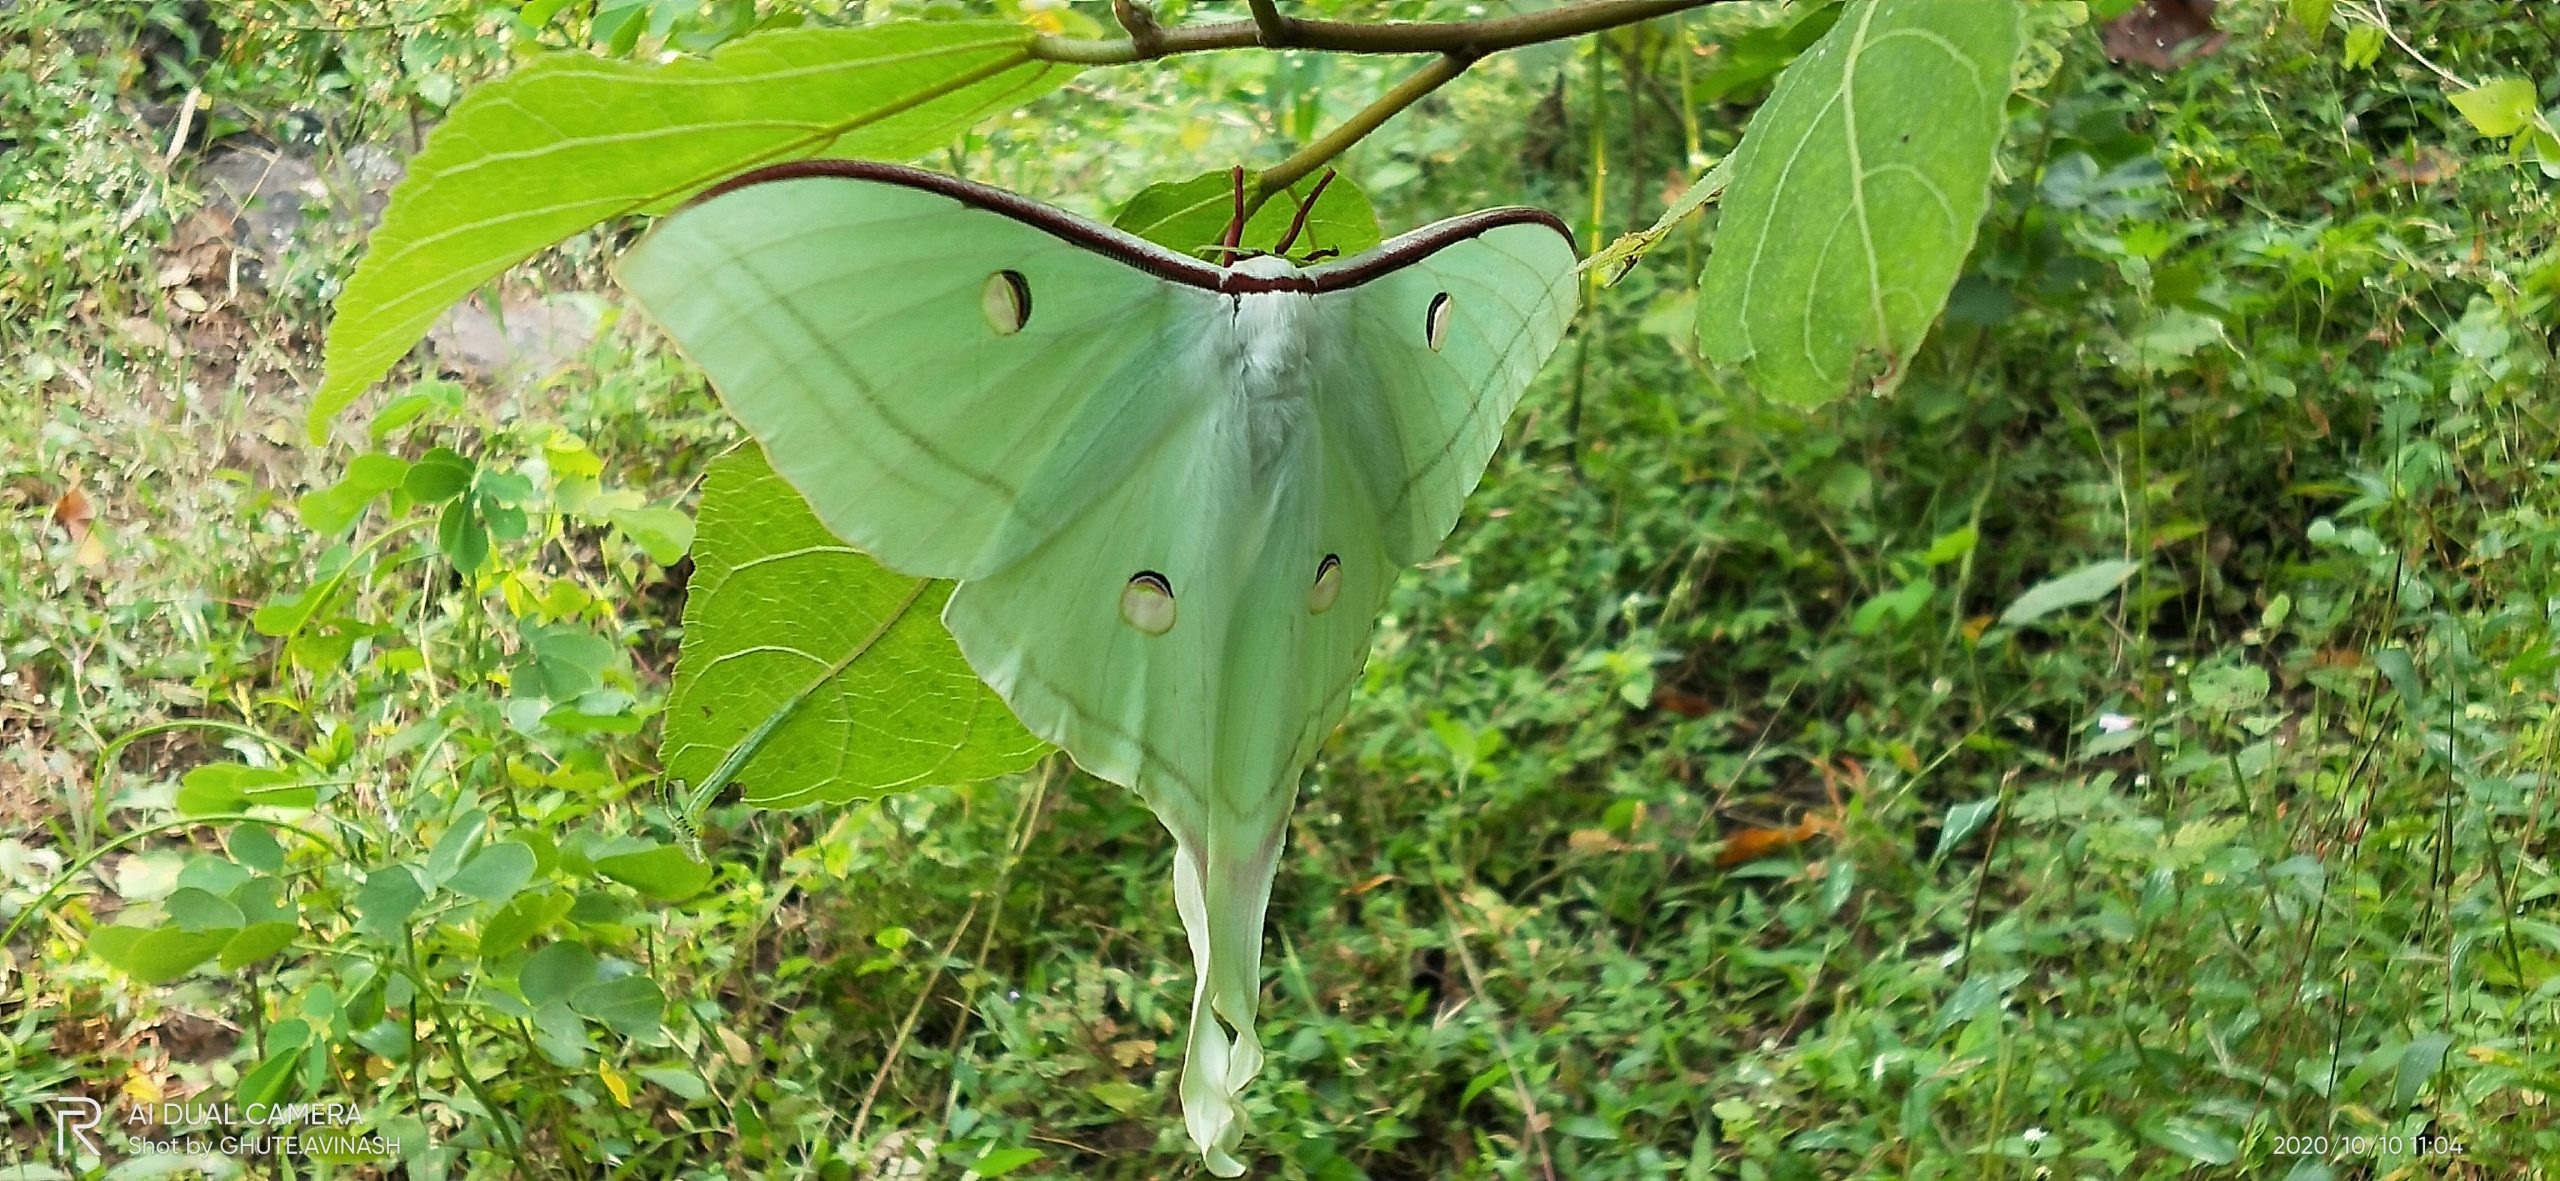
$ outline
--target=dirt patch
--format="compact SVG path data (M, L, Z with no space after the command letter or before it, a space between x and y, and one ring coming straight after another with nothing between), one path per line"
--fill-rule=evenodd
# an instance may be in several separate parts
M38 736L31 726L0 713L0 833L35 833L41 831L41 823L56 812L36 755L39 745Z
M363 232L378 220L405 169L389 151L370 145L355 145L324 161L251 143L224 144L209 151L193 176L208 195L208 212L231 220L231 239L241 254L236 280L263 287L289 256L310 249L315 230L338 234Z
M583 357L596 339L606 303L599 297L588 293L568 292L542 296L508 293L494 315L481 296L474 296L451 310L429 331L426 341L441 368L471 380L503 387L537 381L574 364Z

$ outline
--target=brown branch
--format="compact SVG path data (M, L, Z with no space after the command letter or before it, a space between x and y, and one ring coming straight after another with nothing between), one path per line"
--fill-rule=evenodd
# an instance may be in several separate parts
M1293 47L1299 22L1281 13L1276 0L1250 0L1250 7L1254 23L1260 35L1260 45L1273 48Z
M1437 53L1472 60L1504 49L1577 37L1726 0L1592 0L1531 13L1469 21L1360 23L1287 17L1278 12L1276 0L1252 0L1256 19L1164 28L1149 46L1137 39L1085 39L1043 36L1034 40L1031 56L1039 60L1092 65L1125 64L1185 53L1238 48L1285 48L1353 53Z
M1131 0L1112 0L1114 12L1131 36L1117 40L1036 37L1030 53L1037 60L1090 65L1126 64L1193 52L1241 48L1292 49L1375 54L1434 53L1439 57L1334 129L1258 176L1246 200L1245 215L1322 167L1390 119L1489 54L1526 45L1573 38L1713 4L1725 0L1590 0L1532 13L1471 21L1358 23L1294 18L1281 13L1277 0L1250 0L1253 19L1168 28L1156 24L1152 13Z
M1136 0L1112 0L1112 7L1116 18L1129 35L1129 42L1142 55L1153 55L1161 52L1163 30L1154 12Z

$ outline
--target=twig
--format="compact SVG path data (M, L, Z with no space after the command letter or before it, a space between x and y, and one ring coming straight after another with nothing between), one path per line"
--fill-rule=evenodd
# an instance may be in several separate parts
M1007 860L998 875L994 888L995 904L971 961L972 967L984 967L992 940L1001 925L1008 894L1006 889L1011 874L1033 839L1051 787L1059 779L1064 760L1053 756L1042 769L1041 777L1016 819ZM958 1001L960 1011L945 1049L945 1057L956 1061L960 1046L970 1029L975 1007L965 995ZM957 1104L961 1082L961 1072L955 1070L946 1097L944 1118L947 1124Z
M2464 91L2475 89L2473 84L2452 73L2418 51L2396 31L2390 22L2382 4L2377 2L2368 6L2350 5L2340 11L2370 23L2411 58L2455 88Z
M1596 0L1523 15L1462 22L1393 22L1370 25L1292 18L1279 13L1276 0L1251 0L1255 20L1152 30L1144 46L1136 34L1127 42L1039 38L1032 55L1045 60L1091 64L1115 64L1202 50L1249 47L1306 49L1356 53L1435 53L1440 56L1340 125L1259 176L1246 204L1248 217L1270 198L1321 168L1393 117L1491 53L1524 45L1579 36L1715 3L1725 0Z
M1129 41L1139 53L1152 55L1162 52L1163 29L1152 10L1132 0L1111 0L1115 17L1130 36Z
M1441 56L1340 125L1257 177L1251 204L1256 209L1273 194L1281 192L1322 167L1398 113L1463 72L1477 58L1452 51Z
M1184 53L1241 48L1287 48L1356 53L1455 53L1476 57L1519 46L1570 38L1728 0L1594 0L1531 13L1469 21L1361 23L1281 17L1273 0L1254 0L1255 20L1220 22L1163 29L1152 46L1142 46L1135 33L1128 39L1090 39L1044 36L1033 41L1032 56L1040 60L1091 65L1125 64Z
M938 986L945 966L956 952L957 945L973 924L983 897L972 901L936 961L923 987L900 1024L876 1074L859 1104L847 1142L858 1147L877 1099L920 1018L922 1008Z
M1295 43L1298 21L1279 12L1276 0L1250 0L1252 19L1260 35L1260 44L1266 47L1292 47Z
M1304 199L1298 203L1295 215L1287 230L1275 248L1274 253L1285 256L1303 231L1323 192L1337 174L1329 169L1319 177Z
M1221 240L1221 247L1230 265L1240 253L1243 228L1253 212L1253 206L1249 204L1243 169L1240 165L1232 167L1230 172L1233 203L1231 217Z
M174 130L163 156L162 167L167 169L184 148L191 133L198 104L203 101L201 88L190 87L182 101Z
M1970 978L1974 963L1971 954L1979 928L1994 860L2012 804L2012 791L2017 772L2013 770L2002 777L1989 832L1986 838L1960 952L1966 978Z

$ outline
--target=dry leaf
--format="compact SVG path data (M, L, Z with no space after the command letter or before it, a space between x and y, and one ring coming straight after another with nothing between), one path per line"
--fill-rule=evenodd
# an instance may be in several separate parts
M103 539L93 526L94 510L89 499L75 479L55 502L52 515L55 522L62 527L74 546L74 560L82 569L95 570L105 565L106 553Z
M1151 1039L1131 1039L1114 1043L1110 1048L1111 1056L1124 1068L1132 1068L1141 1064L1153 1064L1158 1048L1158 1041Z
M78 484L75 479L55 501L52 514L54 522L62 527L75 543L87 536L94 518L94 511L88 498Z
M1781 853L1816 836L1836 831L1837 823L1830 816L1807 816L1801 823L1789 827L1744 829L1727 838L1716 859L1717 867L1727 868Z
M2439 146L2412 146L2406 155L2387 156L2379 161L2379 167L2395 181L2406 184L2429 185L2451 179L2462 171L2462 159Z
M1709 698L1665 686L1657 688L1652 703L1654 708L1692 718L1701 718L1714 711L1715 705Z
M725 1025L715 1025L714 1029L721 1043L723 1053L733 1065L752 1066L759 1060L759 1056L751 1045Z
M159 325L146 318L127 316L119 324L119 329L126 338L141 349L165 352L173 356L179 355L182 351L178 340Z
M1623 848L1623 843L1604 829L1576 829L1568 836L1568 846L1573 852L1587 854L1612 851Z

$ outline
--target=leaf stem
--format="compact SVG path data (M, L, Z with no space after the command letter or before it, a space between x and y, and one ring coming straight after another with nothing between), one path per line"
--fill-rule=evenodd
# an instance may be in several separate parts
M1453 52L1443 54L1331 131L1257 176L1250 204L1255 210L1273 194L1280 193L1325 165L1407 107L1465 71L1477 57Z
M1254 19L1182 26L1119 39L1090 39L1042 36L1033 43L1032 56L1041 60L1088 65L1128 64L1184 53L1243 48L1287 48L1353 53L1453 53L1472 59L1509 48L1575 37L1727 0L1593 0L1530 13L1466 21L1360 23L1287 17L1278 11L1276 0L1252 0Z

